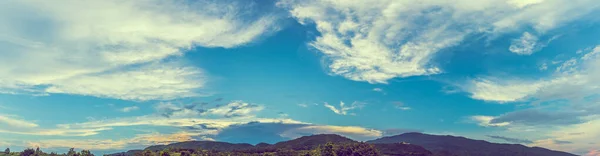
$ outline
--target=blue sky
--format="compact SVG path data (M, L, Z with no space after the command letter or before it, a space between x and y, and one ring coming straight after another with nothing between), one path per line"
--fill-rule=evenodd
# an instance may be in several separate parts
M208 140L255 143L264 142L272 143L311 134L334 133L363 141L406 132L419 132L456 135L502 143L516 143L590 155L599 152L600 106L598 96L600 92L600 27L597 15L600 4L590 0L566 1L561 0L481 1L398 1L302 0L243 1L183 0L165 2L156 0L50 1L25 0L15 1L0 1L0 109L0 145L18 149L33 147L59 151L72 147L106 153L186 140Z

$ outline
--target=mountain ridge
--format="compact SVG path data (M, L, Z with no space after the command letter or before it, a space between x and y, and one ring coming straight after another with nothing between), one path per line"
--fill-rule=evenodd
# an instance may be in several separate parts
M476 155L499 156L526 156L576 156L567 152L555 151L539 147L529 147L518 144L505 144L493 143L482 140L475 140L460 136L442 135L434 135L419 133L405 133L403 134L383 137L365 142L356 141L337 134L319 134L307 136L303 136L298 138L279 142L274 144L260 143L253 145L245 143L232 143L213 141L190 141L174 143L166 145L158 145L150 146L144 149L157 152L170 148L195 150L199 149L219 151L252 151L273 152L281 150L313 150L324 144L331 143L343 145L344 144L369 144L385 155L395 155L400 156L404 155L419 156L465 156ZM131 150L126 152L111 154L112 156L133 155L141 150Z
M434 135L412 132L398 135L384 137L368 141L366 143L390 143L405 142L421 146L437 155L462 155L511 155L518 156L522 155L535 156L576 156L573 154L565 152L552 150L540 147L530 147L519 144L514 144L492 143L487 141L471 139L462 136L442 135Z

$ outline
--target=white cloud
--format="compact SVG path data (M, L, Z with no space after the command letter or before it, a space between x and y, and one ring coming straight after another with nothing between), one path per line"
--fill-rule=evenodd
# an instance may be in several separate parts
M509 122L493 123L492 124L492 120L496 117L490 116L471 116L470 119L471 120L477 123L478 125L486 127L501 127L510 125L510 123Z
M323 53L328 60L328 66L332 74L339 75L352 80L374 83L386 83L391 78L435 74L443 72L430 60L442 50L459 44L467 35L484 34L489 35L493 38L507 32L516 32L525 27L533 27L538 33L542 34L561 25L584 16L596 9L595 1L585 0L574 2L565 0L547 1L538 0L522 1L506 1L502 0L480 1L475 2L468 0L438 1L434 0L414 1L380 0L372 1L336 0L282 0L278 6L290 9L290 13L303 24L314 23L321 36L309 44Z
M516 78L514 79L484 78L473 80L462 88L473 95L470 96L475 99L500 102L509 102L533 100L537 103L547 101L564 99L574 101L584 100L585 97L600 94L600 85L594 81L600 78L600 72L598 72L600 68L600 56L598 52L600 48L594 48L578 58L574 58L566 61L557 68L552 76L547 78L536 80L528 80Z
M467 91L472 93L471 98L489 101L504 102L512 102L525 99L528 96L538 91L542 87L547 83L543 82L529 82L525 81L509 82L501 82L490 80L484 79L472 80L469 88L467 88Z
M526 32L518 39L513 40L508 50L519 55L530 55L542 48L544 46L546 46L539 43L538 42L538 37L529 33L530 32Z
M600 128L600 119L593 119L584 123L567 126L563 126L544 132L548 138L534 141L530 146L537 146L552 149L572 152L578 154L584 154L589 151L598 150L598 144L600 144L598 140L600 137L600 132L596 131ZM557 142L556 139L565 142L571 142L567 144Z
M204 108L194 105L177 105L170 103L163 102L156 105L155 108L157 114L148 115L133 117L98 120L80 123L66 124L61 124L57 127L66 128L111 128L116 127L139 126L141 125L154 126L186 127L189 126L203 125L207 128L222 129L232 125L243 124L251 122L274 123L301 124L307 124L302 122L290 119L286 117L276 118L260 118L255 115L265 107L241 101L233 101L228 104L211 108Z
M383 94L384 95L388 94L381 88L373 88L372 91L377 92L379 92Z
M41 127L37 124L35 122L16 118L15 117L7 116L0 115L0 133L19 134L26 135L49 136L88 136L97 134L101 131L109 130L110 128L103 127L91 128L74 128L74 129L58 127L59 128L45 128Z
M197 105L193 104L189 105L176 105L172 103L167 102L163 102L156 105L155 108L160 115L167 117L185 118L186 117L197 117L201 116L208 117L227 117L225 118L234 117L243 117L254 116L254 114L264 109L264 106L261 105L253 104L237 100L239 101L232 101L225 105L221 105L211 108L207 108L203 105Z
M531 5L537 4L542 2L545 0L511 0L507 1L507 3L511 4L519 8L521 8Z
M397 109L404 110L409 110L413 108L409 107L396 107Z
M218 115L226 117L247 116L251 115L255 113L264 109L264 107L260 105L256 105L247 103L242 101L232 101L232 102L224 106L219 107L211 109L209 109L204 113L212 115Z
M195 46L230 48L246 44L267 33L277 29L274 25L275 17L270 15L260 15L250 19L244 19L240 16L250 15L253 8L234 3L224 3L216 1L204 1L196 2L180 1L136 0L124 2L115 0L87 1L68 0L62 1L26 0L22 1L2 1L0 7L0 51L0 88L1 93L31 93L35 94L56 93L77 94L131 100L159 100L193 96L198 96L195 92L198 88L202 88L205 81L203 73L198 69L179 64L165 64L164 58L182 56L186 51Z
M139 110L139 107L135 106L131 106L129 107L125 107L119 110L122 112L129 112L137 110Z
M487 116L480 116L472 117L479 125L487 127L503 127L509 135L516 135L527 134L535 140L530 146L537 146L584 155L597 147L600 134L594 129L599 129L598 110L600 110L600 104L597 98L600 93L600 86L597 82L600 77L600 47L590 48L578 52L576 57L569 59L558 64L553 74L548 77L537 80L509 79L496 79L485 81L488 86L469 85L474 88L466 90L472 93L473 98L491 101L504 102L512 102L519 101L532 103L534 108L528 110L506 113L499 117Z
M324 106L328 108L335 113L341 115L348 115L348 111L359 108L361 108L363 107L365 103L356 101L351 104L350 106L346 106L344 102L340 101L340 107L339 109L334 106L327 104L329 103L324 103ZM354 114L349 114L352 115Z
M373 91L378 92L383 92L383 89L379 88L374 88Z
M21 128L33 128L38 127L38 125L30 121L22 120L23 119L18 119L7 116L0 115L0 124L7 126Z
M116 71L90 75L82 75L55 81L52 86L45 89L45 92L52 93L61 93L87 95L102 97L115 98L129 100L146 100L161 99L165 100L186 97L198 96L202 94L195 92L200 88L204 86L204 77L199 75L204 75L198 69L191 67L179 67L175 65L164 64L160 65L147 65L137 68Z
M539 68L540 71L544 71L548 69L548 64L547 63L543 63Z

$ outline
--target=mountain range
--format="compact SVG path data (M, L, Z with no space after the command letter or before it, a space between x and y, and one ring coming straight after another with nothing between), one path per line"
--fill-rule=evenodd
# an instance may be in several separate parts
M365 142L372 145L382 154L394 156L575 156L574 154L537 147L529 147L518 144L506 144L492 143L481 140L475 140L463 137L444 135L434 135L419 133L406 133L398 135L385 137ZM296 139L274 143L276 144L261 143L254 145L243 143L232 143L212 141L191 141L175 143L167 145L159 145L147 147L143 150L132 150L127 152L111 154L112 156L133 155L138 152L148 150L156 152L166 149L199 149L219 151L274 151L283 149L290 150L310 150L315 149L322 145L329 143L339 144L360 143L360 142L335 134L317 134L319 135L304 136Z

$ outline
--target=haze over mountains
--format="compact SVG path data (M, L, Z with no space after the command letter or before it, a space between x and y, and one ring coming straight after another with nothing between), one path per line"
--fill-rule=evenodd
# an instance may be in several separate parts
M469 139L470 138L446 135L434 135L419 133L406 133L398 135L385 137L369 141L363 142L356 141L336 134L324 134L305 136L296 139L280 142L273 144L261 143L254 145L243 143L238 144L212 141L192 141L175 143L167 145L159 145L147 147L143 150L132 150L127 152L111 154L113 156L130 155L134 155L139 152L148 151L160 152L166 149L183 149L196 150L201 149L228 152L234 151L250 153L261 153L268 151L293 150L293 151L312 150L320 148L327 143L339 144L355 144L368 143L378 150L381 155L409 156L575 156L574 154L537 147L529 147L518 144L507 144L491 143L486 141Z

